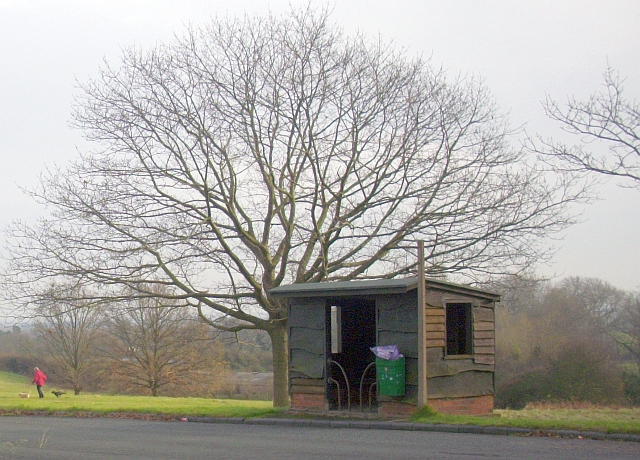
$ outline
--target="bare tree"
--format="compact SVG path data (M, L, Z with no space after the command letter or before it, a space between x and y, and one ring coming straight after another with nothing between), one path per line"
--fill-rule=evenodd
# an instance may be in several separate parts
M80 394L83 387L96 371L96 342L103 317L101 308L90 308L81 300L84 294L74 289L70 292L59 287L53 287L48 290L51 300L40 303L36 311L37 319L34 324L34 334L37 349L51 358L56 367L51 370L65 382L71 384L76 395ZM78 300L60 301L60 297L75 298Z
M150 50L126 49L119 67L104 64L99 77L81 86L73 121L98 148L67 168L46 173L34 196L54 209L52 217L34 226L14 225L10 240L8 277L13 303L18 305L34 301L41 282L60 275L101 286L101 295L108 301L125 296L154 297L153 285L172 286L172 298L194 307L211 325L232 331L249 328L267 330L273 344L275 406L288 405L288 360L285 303L270 296L269 290L282 284L379 277L395 277L415 273L415 257L405 249L415 239L425 240L430 275L456 274L472 279L498 273L517 273L550 255L546 237L571 223L566 207L580 196L572 191L570 179L546 176L523 152L509 148L507 119L498 112L487 89L478 80L447 80L444 74L419 58L411 59L382 42L347 36L329 22L328 12L306 8L281 17L263 17L212 21L207 28L187 31L184 37Z
M596 278L568 277L563 280L555 286L555 291L563 298L570 299L574 302L579 303L588 313L599 321L603 330L607 331L610 325L618 319L627 300L628 293L615 287L609 283ZM552 296L550 291L546 296Z
M564 108L549 96L544 103L544 108L548 117L559 122L566 132L580 136L582 144L568 147L564 144L551 141L543 141L540 146L534 148L556 167L576 173L595 173L624 179L627 186L640 188L640 106L635 100L630 100L624 96L624 80L620 78L618 73L609 67L604 74L604 91L594 93L587 101L579 101L571 97ZM596 141L602 141L608 149L608 153L599 153Z
M158 298L148 298L124 302L108 314L108 333L111 338L104 351L109 364L110 381L125 381L129 386L147 388L153 396L157 396L162 388L169 386L195 387L195 394L211 394L206 389L213 388L223 366L220 360L222 353L220 348L216 354L215 345L209 332L209 327L183 307L172 305Z
M511 314L522 312L533 308L539 304L542 291L548 282L548 279L539 276L532 272L525 272L525 273L509 275L494 278L478 284L477 286L493 292L500 293L501 298L498 306L498 310L506 310L506 313Z

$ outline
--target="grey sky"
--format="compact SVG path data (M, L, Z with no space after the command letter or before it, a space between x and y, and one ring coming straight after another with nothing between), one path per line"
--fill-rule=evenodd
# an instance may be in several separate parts
M484 78L502 110L507 111L514 126L525 124L530 133L559 136L558 126L545 119L540 103L547 93L563 102L569 94L583 99L600 87L607 63L627 78L625 86L628 98L640 97L640 4L637 0L595 1L533 0L529 1L336 0L333 19L349 33L359 30L394 42L409 53L431 58L434 65L444 67L451 76L474 74ZM75 156L76 148L85 149L80 133L67 128L76 78L81 81L96 75L103 58L116 64L121 48L133 45L147 47L181 33L187 23L198 25L215 16L286 11L289 4L306 4L307 0L221 0L213 1L127 0L0 0L0 195L0 228L15 220L32 220L41 210L19 191L19 186L31 187L37 183L38 174L48 165L62 165ZM539 273L599 277L623 289L640 289L640 245L637 238L640 225L640 192L608 184L600 187L601 202L582 208L584 222L569 229L561 242L549 242L559 247L552 266L539 268Z

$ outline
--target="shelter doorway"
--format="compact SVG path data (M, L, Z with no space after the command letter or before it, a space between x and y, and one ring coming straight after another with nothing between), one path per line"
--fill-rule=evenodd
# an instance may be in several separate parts
M327 302L326 315L326 324L327 338L326 349L328 350L326 392L329 410L359 410L366 411L376 409L375 367L370 364L375 362L375 357L369 348L376 345L376 309L375 300L363 298L349 298L334 298Z

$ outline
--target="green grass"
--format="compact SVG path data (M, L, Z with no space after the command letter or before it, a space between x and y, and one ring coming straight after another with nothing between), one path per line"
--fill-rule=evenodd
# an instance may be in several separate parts
M608 433L640 434L640 408L610 408L597 406L577 408L569 408L561 406L549 406L542 408L533 406L520 410L495 410L493 417L478 417L431 414L427 411L416 414L412 420L416 422L442 424L455 424L525 428L537 430L561 430L598 431Z
M11 373L5 372L0 372L0 394L7 392L19 390L17 391L19 392L27 390L30 383L30 380L26 377Z
M30 386L30 379L10 373L0 372L0 411L10 412L17 411L33 411L50 413L63 412L87 412L100 414L121 413L186 416L230 417L247 418L279 414L270 401L258 401L194 398L181 398L111 395L86 393L76 396L69 391L59 399L50 392L57 387L46 385L45 398L39 400L34 386ZM593 406L552 406L529 406L523 410L496 410L493 417L450 416L438 414L428 408L418 411L412 420L416 422L440 424L454 424L511 427L546 430L556 429L586 431L598 431L610 433L640 434L640 408L613 408ZM31 399L19 398L18 394L31 389Z
M43 388L45 398L39 399L34 385L29 387L30 379L5 372L0 372L0 410L9 411L34 411L51 413L60 412L88 412L101 414L116 413L127 413L161 415L228 417L238 417L247 418L268 415L276 412L270 401L255 401L199 398L181 398L113 395L83 393L77 396L71 391L57 399L50 391L58 388L48 385ZM31 398L27 399L21 398L17 394L31 389Z

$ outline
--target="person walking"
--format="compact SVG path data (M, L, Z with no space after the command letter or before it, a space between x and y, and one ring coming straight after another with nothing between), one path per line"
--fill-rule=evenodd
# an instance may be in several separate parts
M34 373L33 382L31 383L35 383L37 388L38 393L40 398L41 398L45 397L41 389L44 385L46 381L47 378L44 372L42 371L37 367L35 367L34 369Z

